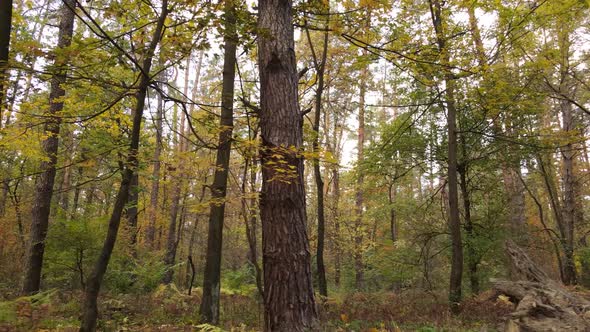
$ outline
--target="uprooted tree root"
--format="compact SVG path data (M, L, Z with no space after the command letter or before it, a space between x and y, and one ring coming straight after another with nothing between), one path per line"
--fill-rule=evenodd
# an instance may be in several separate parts
M547 274L536 266L526 253L513 242L508 240L506 247L516 273L523 280L515 281L492 279L492 283L496 291L509 297L512 302L516 304L515 312L511 313L505 327L505 331L513 332L524 331L590 331L590 301L570 291L561 284L549 278Z

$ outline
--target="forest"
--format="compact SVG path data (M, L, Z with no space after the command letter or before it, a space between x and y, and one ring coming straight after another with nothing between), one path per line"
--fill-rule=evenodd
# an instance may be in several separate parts
M590 136L590 0L0 0L0 331L206 331L215 332L392 331L590 331L590 222L590 149L586 135Z

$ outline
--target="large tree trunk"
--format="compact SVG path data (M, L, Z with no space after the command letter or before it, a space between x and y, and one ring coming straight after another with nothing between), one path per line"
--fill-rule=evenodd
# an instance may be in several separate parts
M9 57L9 50L11 31L12 4L13 0L3 0L0 4L0 128L2 128L2 122L5 105L5 88L8 84L6 75L7 69L7 64Z
M42 143L42 149L48 160L42 161L40 167L41 173L35 184L35 194L33 202L31 226L29 246L26 261L26 268L22 291L23 294L31 294L39 291L40 285L46 234L48 227L51 203L56 172L58 145L58 139L61 121L60 114L63 109L63 98L65 91L62 86L66 80L68 59L58 56L54 63L56 70L51 80L49 114L44 129L48 136ZM70 47L73 32L75 0L65 0L60 10L60 20L57 49Z
M303 115L299 108L298 99L298 82L294 46L294 33L292 19L292 1L259 0L259 31L265 31L258 38L258 55L260 78L261 102L260 122L262 145L261 155L263 180L260 200L263 235L263 251L265 326L265 331L281 331L298 332L312 329L317 316L313 291L309 246L306 229L306 213L304 183L304 160L300 153L303 141Z
M429 0L430 7L434 29L436 34L441 63L445 65L444 72L444 78L446 87L445 94L445 98L447 113L448 147L448 191L449 213L449 227L451 239L451 248L452 252L449 294L449 302L454 312L458 311L462 295L461 289L463 269L463 248L461 234L461 226L458 202L457 159L457 139L456 122L455 85L453 75L448 68L450 61L450 56L446 45L447 37L444 28L442 5L440 0Z
M9 104L5 103L5 99L7 89L4 87L8 85L8 78L7 71L8 67L7 63L9 58L9 49L11 33L12 0L7 0L0 3L0 130L2 126L4 110ZM6 203L8 198L9 192L10 181L9 177L3 176L2 187L0 190L0 217L3 217L5 213ZM16 91L14 91L12 95L16 96Z
M85 292L85 299L83 307L83 315L80 330L82 332L92 332L96 330L96 325L98 313L97 299L103 279L116 241L123 210L128 200L129 191L134 173L137 169L138 162L137 157L139 146L141 125L147 90L152 78L149 75L155 50L162 36L164 22L168 14L168 0L163 0L160 15L142 64L140 82L139 82L135 108L133 114L133 120L128 157L127 158L127 166L123 173L122 179L110 220L106 238L100 255L92 272L87 282L87 286Z
M233 105L237 42L236 19L236 8L233 0L226 0L225 6L224 62L219 141L216 158L214 179L211 188L211 208L209 218L207 252L204 275L202 301L200 307L200 314L203 321L216 324L219 320L220 277L221 267L223 228L227 187L227 180L229 172L233 123Z
M562 228L563 230L565 260L564 269L564 283L569 284L575 284L577 280L574 256L574 231L576 223L576 178L574 173L575 149L573 143L569 142L561 149L563 169L562 171L563 193L563 214L562 219L564 224ZM563 124L563 130L571 136L571 132L575 130L573 121L572 108L571 104L564 100L560 102L560 107L562 112Z
M569 284L577 284L577 279L574 253L575 247L575 243L574 235L578 214L576 210L578 206L576 189L577 185L577 180L575 172L575 164L578 148L577 144L573 143L578 137L572 103L562 97L559 101L559 105L563 122L562 129L566 137L571 137L565 146L561 148L562 162L563 206L562 219L564 224L562 228L563 230L565 260L564 261L564 283ZM571 81L568 71L570 70L569 64L570 44L569 35L566 29L558 29L558 42L561 55L561 60L559 68L560 72L560 80L559 91L562 96L567 96L571 95Z

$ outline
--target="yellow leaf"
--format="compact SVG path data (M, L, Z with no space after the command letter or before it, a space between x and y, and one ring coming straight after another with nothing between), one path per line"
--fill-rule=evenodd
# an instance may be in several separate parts
M347 315L343 313L340 316L341 320L345 323L348 323L349 319Z

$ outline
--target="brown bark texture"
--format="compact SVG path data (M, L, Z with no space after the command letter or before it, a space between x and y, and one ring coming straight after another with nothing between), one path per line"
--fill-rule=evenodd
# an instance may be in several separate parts
M30 236L28 249L26 257L26 267L22 290L24 295L38 292L40 288L45 242L49 221L51 203L56 174L57 154L59 144L58 140L61 121L60 114L64 107L63 99L65 92L62 86L66 81L67 67L67 59L62 56L57 56L54 65L56 71L51 78L49 99L50 103L47 119L44 128L47 138L42 141L42 151L49 158L41 162L40 167L41 172L35 183L35 193L33 201ZM59 26L57 50L70 47L74 24L74 17L75 0L66 0L62 5L60 12L60 22Z
M261 151L262 173L263 178L260 201L263 245L265 331L287 331L292 332L311 330L317 317L312 282L309 246L306 229L306 213L304 185L304 161L300 153L303 141L303 115L299 108L298 99L298 82L294 46L294 34L292 18L292 1L260 0L258 26L260 33L258 40L258 57L260 77L261 103L260 122L262 146Z

